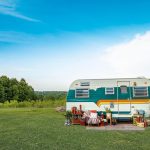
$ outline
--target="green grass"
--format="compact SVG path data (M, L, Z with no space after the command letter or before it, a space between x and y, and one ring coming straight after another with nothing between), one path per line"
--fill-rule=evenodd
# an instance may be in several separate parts
M7 108L3 109L0 109L0 150L72 150L103 150L117 150L115 149L122 150L150 150L150 128L148 128L144 131L136 132L106 131L96 131L86 130L85 127L76 125L68 127L64 125L64 118L63 113L58 113L52 108Z

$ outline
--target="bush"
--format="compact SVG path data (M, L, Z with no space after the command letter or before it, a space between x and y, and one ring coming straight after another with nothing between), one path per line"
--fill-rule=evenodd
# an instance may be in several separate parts
M41 100L36 101L32 100L33 101L27 101L19 102L16 100L11 100L10 102L8 101L3 102L5 103L0 103L0 108L17 108L30 107L43 108L52 107L65 106L66 101L65 100L65 99L61 100L45 100L41 101Z

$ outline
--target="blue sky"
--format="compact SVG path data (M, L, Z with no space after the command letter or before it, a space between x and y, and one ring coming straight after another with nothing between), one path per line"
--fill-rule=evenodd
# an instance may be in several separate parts
M0 75L8 75L9 77L24 78L37 90L67 90L71 82L76 79L83 78L131 77L144 76L150 77L149 73L147 71L149 68L147 58L149 52L148 48L150 48L149 42L150 18L150 0L144 0L85 0L24 0L0 0ZM136 59L132 61L133 57L136 52ZM142 56L142 60L137 58ZM139 68L135 67L138 63Z

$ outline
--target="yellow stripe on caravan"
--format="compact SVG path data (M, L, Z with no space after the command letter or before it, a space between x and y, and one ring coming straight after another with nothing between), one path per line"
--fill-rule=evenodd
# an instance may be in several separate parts
M96 104L97 104L97 106L103 105L106 104L114 103L115 104L145 104L150 103L150 99L135 99L127 100L123 99L125 100L120 99L118 100L98 100Z

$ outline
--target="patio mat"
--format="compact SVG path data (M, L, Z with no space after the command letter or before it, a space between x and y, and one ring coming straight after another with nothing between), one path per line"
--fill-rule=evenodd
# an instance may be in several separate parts
M99 130L104 131L102 130L108 131L106 130L111 131L143 131L146 129L144 128L138 127L131 124L119 124L115 125L110 125L101 127L93 126L86 126L86 129L89 130Z

